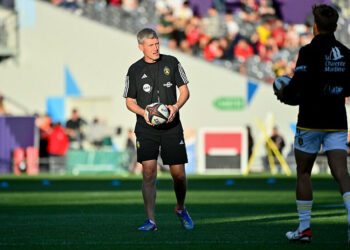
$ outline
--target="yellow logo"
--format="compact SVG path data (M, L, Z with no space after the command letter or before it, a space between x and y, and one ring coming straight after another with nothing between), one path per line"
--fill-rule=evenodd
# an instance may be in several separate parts
M304 139L300 138L298 140L299 145L302 146L303 144L303 140Z
M169 67L165 66L164 69L165 70L163 70L165 75L169 75L170 74L170 70Z
M140 148L140 143L141 142L137 141L137 148Z

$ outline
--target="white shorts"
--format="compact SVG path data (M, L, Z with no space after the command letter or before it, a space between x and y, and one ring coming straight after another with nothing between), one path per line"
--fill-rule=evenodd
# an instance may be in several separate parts
M314 131L310 131L297 129L294 142L294 147L299 150L304 152L314 154L319 152L322 144L323 153L324 152L331 150L339 149L343 150L348 151L347 141L348 135L347 131L332 132Z

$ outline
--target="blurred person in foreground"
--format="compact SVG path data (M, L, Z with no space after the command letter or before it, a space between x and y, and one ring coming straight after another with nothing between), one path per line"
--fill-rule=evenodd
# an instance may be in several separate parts
M348 214L348 235L350 240L350 178L347 167L347 119L345 105L345 98L350 95L350 84L349 80L350 64L350 50L334 38L334 33L336 29L339 15L335 9L327 5L315 5L313 9L314 21L313 27L314 37L311 43L301 48L299 52L299 56L293 77L289 84L276 93L279 100L291 98L299 95L299 110L297 128L294 145L297 168L296 203L299 216L299 226L296 231L286 232L287 239L291 241L310 242L312 236L310 227L311 213L313 198L311 179L312 168L321 145L327 156L332 175L339 185Z
M187 184L184 164L188 162L187 158L186 147L184 141L183 130L179 114L179 109L185 104L189 97L188 82L186 75L179 61L174 56L164 55L159 53L159 42L158 37L155 31L151 29L146 28L137 33L138 46L144 56L130 67L127 74L125 84L125 89L123 97L126 98L126 105L128 109L137 115L137 120L135 128L135 132L137 140L137 161L141 163L143 168L143 179L142 190L147 219L146 222L137 230L144 231L153 231L157 230L154 213L155 207L156 192L157 160L159 153L161 147L161 156L164 164L170 166L170 170L173 180L177 203L175 207L175 213L179 218L184 229L193 229L193 222L185 206L185 200ZM159 102L165 104L170 112L167 123L157 126L153 126L149 121L145 111L148 104ZM176 86L180 93L177 99Z

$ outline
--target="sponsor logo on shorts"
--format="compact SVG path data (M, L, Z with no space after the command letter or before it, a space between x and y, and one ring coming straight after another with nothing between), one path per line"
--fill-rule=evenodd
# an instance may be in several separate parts
M179 144L182 145L184 145L184 141L182 139Z
M298 138L298 143L301 147L303 144L303 139L302 138Z
M143 86L143 90L148 93L152 92L151 91L151 86L148 84L144 84Z
M170 73L170 68L166 66L165 66L163 70L165 75L169 75Z

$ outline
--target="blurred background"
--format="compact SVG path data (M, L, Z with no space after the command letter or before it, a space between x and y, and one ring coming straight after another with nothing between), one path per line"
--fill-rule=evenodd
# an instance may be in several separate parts
M292 146L297 117L297 107L284 105L277 101L273 93L272 84L276 76L292 74L300 47L312 41L312 5L321 3L332 4L340 13L336 37L349 47L350 0L189 0L0 0L0 173L35 174L45 172L65 174L111 173L138 174L141 170L135 159L135 139L133 131L136 120L134 114L127 110L123 96L124 80L129 66L143 56L137 47L136 33L145 26L157 30L161 43L161 53L174 55L179 59L189 79L190 101L180 110L189 158L187 173L243 173L256 172L289 173L295 171L295 165ZM315 172L326 172L326 161L321 154L316 163ZM159 170L167 172L168 168L159 160Z

